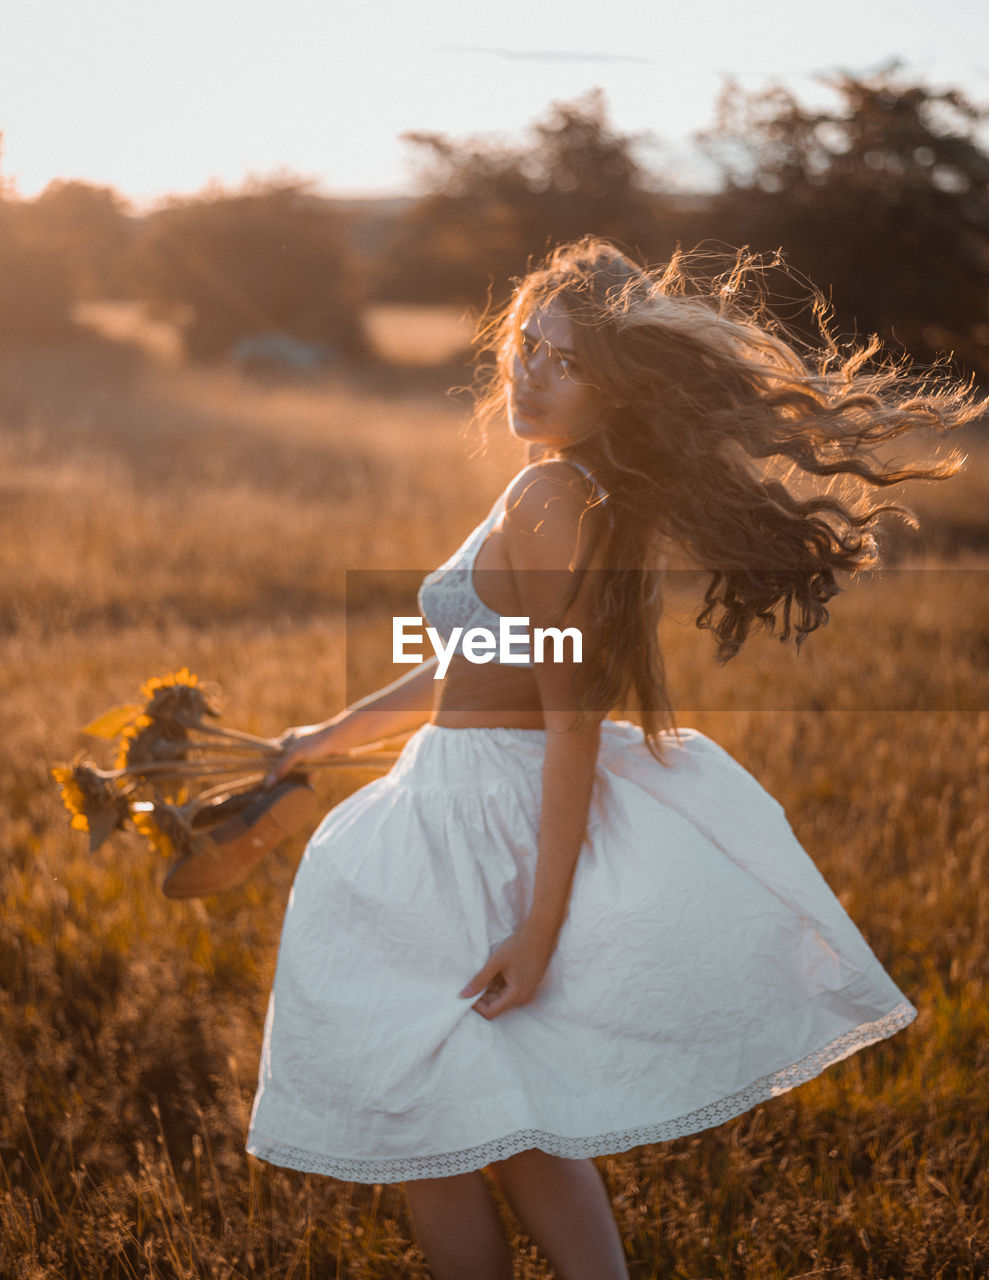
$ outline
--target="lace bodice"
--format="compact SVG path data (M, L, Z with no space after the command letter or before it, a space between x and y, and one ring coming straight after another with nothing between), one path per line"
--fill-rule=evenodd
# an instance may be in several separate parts
M461 641L455 652L463 654L462 640L472 628L484 628L498 637L502 616L489 607L480 597L474 584L474 566L482 546L504 512L508 493L515 482L516 476L505 489L484 521L475 528L457 550L442 564L422 581L418 594L419 607L428 624L436 629L446 646L456 627L463 627ZM515 630L511 652L520 658L511 665L531 666L528 640L519 629ZM600 500L606 502L607 496L586 468L571 459L566 460L593 483ZM499 661L497 650L492 660Z

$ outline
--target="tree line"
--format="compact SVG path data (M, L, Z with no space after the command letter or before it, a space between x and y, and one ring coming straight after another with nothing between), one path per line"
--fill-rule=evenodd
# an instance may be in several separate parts
M223 358L242 337L282 333L316 345L330 356L357 361L369 357L361 316L367 301L449 302L479 306L507 295L511 280L553 245L588 233L605 236L652 263L699 242L784 254L794 270L812 280L831 299L841 333L875 333L926 361L947 350L981 379L989 375L989 158L981 136L989 112L955 90L938 91L907 80L894 66L869 76L838 74L827 80L834 106L811 109L782 87L748 94L729 81L721 94L714 123L697 141L719 178L714 190L687 195L640 160L642 140L612 128L601 91L552 106L517 143L416 133L406 137L421 159L420 193L371 234L343 205L292 179L251 183L235 193L212 189L191 198L172 199L138 218L112 189L59 181L29 202L0 186L0 342L48 341L71 333L74 306L85 299L132 298L183 321L188 352L193 358Z

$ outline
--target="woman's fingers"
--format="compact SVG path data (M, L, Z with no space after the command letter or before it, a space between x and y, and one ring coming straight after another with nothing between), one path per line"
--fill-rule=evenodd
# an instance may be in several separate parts
M528 1003L533 997L540 983L547 961L524 933L518 932L503 942L490 954L486 963L460 993L461 998L480 997L472 1007L488 1019L496 1017L510 1009Z
M298 761L299 754L297 750L283 749L283 753L274 763L265 776L263 785L269 788L274 785L293 769Z
M493 1020L511 1009L525 1005L532 999L534 992L507 980L499 973L489 985L480 998L472 1007L488 1020Z
M485 990L498 973L498 966L492 957L459 993L461 998L472 998Z
M265 778L265 785L272 785L298 766L319 761L332 752L333 725L303 726L287 730L276 740L276 744L281 750L281 754L274 759Z
M492 1020L518 1003L522 1003L517 998L512 989L499 974L495 981L490 984L473 1007L478 1012L488 1020Z
M532 997L533 992L526 990L523 985L513 981L490 961L463 990L460 995L466 998L479 996L472 1008L489 1020L494 1018L514 1007L527 1003Z

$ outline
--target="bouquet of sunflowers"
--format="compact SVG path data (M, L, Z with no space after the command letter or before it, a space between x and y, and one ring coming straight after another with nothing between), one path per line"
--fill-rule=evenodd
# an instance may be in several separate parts
M88 832L92 852L114 833L132 823L157 851L174 860L162 888L172 898L203 896L240 885L269 850L312 820L316 797L307 775L293 772L272 787L264 786L265 777L284 749L279 742L220 725L216 701L187 668L146 682L141 689L143 703L114 707L83 728L83 734L117 743L114 767L105 770L86 757L52 769L74 828ZM320 766L388 768L397 754L374 746L318 762Z

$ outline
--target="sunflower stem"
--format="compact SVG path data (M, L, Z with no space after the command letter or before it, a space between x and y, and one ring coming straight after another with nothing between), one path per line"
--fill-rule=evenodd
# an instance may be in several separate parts
M212 726L201 720L193 719L179 715L174 718L176 723L188 729L204 733L215 737L224 738L231 742L248 744L267 752L279 752L282 748L275 740L262 737L227 727Z
M264 774L256 773L237 778L229 782L208 788L183 806L183 812L191 820L207 805L213 800L237 794L243 791L247 791L256 786L263 780Z
M114 774L118 779L131 778L139 781L146 777L165 779L172 777L187 779L191 778L240 773L244 769L245 761L240 758L228 760L214 760L209 762L185 761L154 761L143 764L128 766L118 770Z
M255 745L244 743L236 740L225 741L189 739L187 744L198 750L206 752L223 751L263 757L268 756L270 752Z

